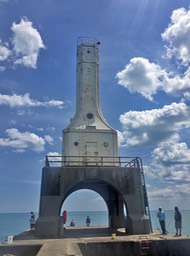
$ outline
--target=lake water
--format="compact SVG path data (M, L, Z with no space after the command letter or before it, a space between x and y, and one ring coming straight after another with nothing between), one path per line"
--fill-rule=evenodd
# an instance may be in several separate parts
M0 213L0 242L3 242L7 236L13 236L29 229L29 225L30 213ZM84 226L86 221L86 217L90 215L91 221L91 225L93 226L108 225L108 213L105 211L93 211L87 212L67 212L67 221L65 226L69 226L71 220L74 219L76 226ZM182 227L183 225L182 234L185 235L190 235L190 210L182 210ZM165 211L166 217L166 228L169 233L175 233L174 222L174 217L173 219L174 212L173 210ZM153 230L157 230L161 228L160 227L156 215L157 211L151 211L151 219ZM36 212L36 217L38 215Z

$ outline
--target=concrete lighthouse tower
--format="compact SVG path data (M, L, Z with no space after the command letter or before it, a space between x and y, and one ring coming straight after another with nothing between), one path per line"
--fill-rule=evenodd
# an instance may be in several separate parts
M84 160L80 157L85 157L86 164L90 165L93 164L99 165L100 163L100 157L110 157L109 162L104 160L101 164L106 165L110 164L110 161L115 163L115 159L118 155L117 132L108 125L100 110L99 95L99 43L96 39L88 38L79 38L77 46L77 88L76 109L76 113L70 124L63 132L63 155L68 157L70 164L79 164L80 160ZM73 155L75 158L75 162L71 163Z
M63 130L62 155L58 156L46 156L46 164L42 171L39 217L36 224L36 236L41 237L61 237L67 234L67 230L63 229L63 220L61 210L65 201L72 193L81 189L88 189L97 192L103 199L107 207L108 215L108 227L103 231L109 234L119 228L125 228L128 234L147 234L151 232L151 226L146 189L141 159L138 157L122 157L118 156L117 132L109 126L102 114L100 109L99 96L99 43L96 39L88 38L79 38L77 45L77 86L76 113L68 127ZM81 201L81 205L86 203Z

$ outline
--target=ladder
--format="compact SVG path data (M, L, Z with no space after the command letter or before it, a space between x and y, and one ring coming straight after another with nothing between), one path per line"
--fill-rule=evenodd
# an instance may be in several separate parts
M151 242L152 241L148 240L147 236L141 236L139 237L140 241L140 256L151 256L151 245L150 247Z
M141 158L137 158L139 159L138 163L140 171L141 171L142 187L144 196L145 208L147 212L147 214L149 217L150 222L150 226L151 232L153 232L152 227L151 218L149 205L147 193L146 186L145 178L144 173L142 160Z

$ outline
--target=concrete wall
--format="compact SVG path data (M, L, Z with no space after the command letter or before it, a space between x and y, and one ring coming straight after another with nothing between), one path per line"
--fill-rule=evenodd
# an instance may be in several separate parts
M7 256L11 255L16 256L33 256L37 255L37 254L41 247L41 245L7 245L1 246L0 244L0 256Z
M39 236L58 237L62 235L62 224L60 218L60 213L61 207L65 199L73 192L83 188L90 189L100 194L105 201L108 207L108 211L110 222L110 227L114 228L125 227L125 223L127 223L127 231L130 234L145 234L150 233L150 223L146 212L143 194L141 175L140 170L136 168L112 167L45 167L43 170L41 192L39 218L36 225L36 235ZM126 222L124 218L123 209L123 203L127 206L128 217Z
M189 239L181 239L179 240L169 240L155 241L151 241L151 246L149 251L147 253L149 254L141 254L140 244L139 242L131 241L123 241L117 242L119 241L111 242L89 243L80 243L78 244L83 256L101 256L99 255L110 256L112 255L117 256L124 256L129 255L138 256L142 255L161 256L190 256L190 243Z
M139 241L122 241L112 240L108 241L90 242L87 241L83 242L75 242L71 239L66 239L62 240L56 240L48 242L41 246L42 245L0 245L0 256L8 255L23 256L33 256L38 255L43 256L52 255L63 255L67 256L71 255L96 256L104 255L105 256L127 256L125 255L141 256L141 246ZM150 250L144 255L159 256L190 256L190 238L179 238L181 239L163 240L149 240L150 244ZM72 253L69 252L72 251Z

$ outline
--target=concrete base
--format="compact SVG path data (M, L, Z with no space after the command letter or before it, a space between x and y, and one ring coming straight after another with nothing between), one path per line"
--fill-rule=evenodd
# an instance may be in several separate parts
M159 256L166 256L170 255L175 256L190 256L190 238L185 236L180 237L175 237L174 234L169 234L165 236L158 233L154 233L147 235L135 235L127 236L122 234L122 232L117 231L114 239L111 233L106 236L102 236L98 232L98 228L96 228L96 236L83 237L77 238L51 239L37 239L31 236L32 234L29 232L24 232L24 234L17 235L13 240L13 243L8 245L2 244L0 242L0 256L4 254L10 254L20 256L35 256L50 256L54 255L65 256L69 256L73 255L78 256L97 256L101 255L108 256L114 255L115 256L123 256L130 255L137 256L142 255L143 244L146 244L146 255ZM75 228L69 228L75 235ZM80 229L86 228L85 226Z
M135 234L149 234L150 232L150 221L147 215L142 215L140 218L139 215L131 215L127 217L126 229L126 233L129 234L133 234L133 233L135 229Z
M36 237L62 237L63 223L61 222L60 211L64 200L72 193L80 189L89 189L98 193L104 200L108 208L109 224L109 228L126 228L128 234L147 234L151 232L150 220L146 210L145 200L142 179L142 174L140 168L124 167L43 167L40 204L39 218L36 225ZM127 216L127 220L125 219L124 212L124 207L126 208Z
M40 237L53 238L57 238L62 236L63 234L63 223L61 218L59 217L51 216L49 217L39 217L37 222L36 225L37 236Z

